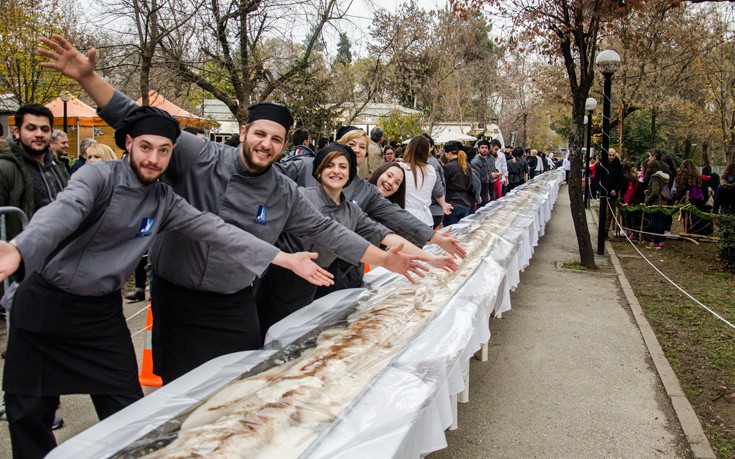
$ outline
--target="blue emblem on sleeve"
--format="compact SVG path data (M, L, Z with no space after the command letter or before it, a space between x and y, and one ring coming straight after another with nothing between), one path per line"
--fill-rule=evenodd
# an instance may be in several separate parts
M266 207L263 205L259 205L258 208L255 219L254 218L253 223L265 226L266 224Z
M154 223L154 218L143 218L138 232L136 235L137 238L145 237L149 237L152 235Z

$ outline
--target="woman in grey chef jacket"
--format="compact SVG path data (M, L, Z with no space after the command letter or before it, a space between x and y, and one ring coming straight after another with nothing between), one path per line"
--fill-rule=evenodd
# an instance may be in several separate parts
M324 215L336 221L364 238L377 247L382 244L388 247L402 246L402 251L412 255L423 255L431 266L453 272L458 266L453 257L432 255L424 251L382 225L372 220L355 204L345 199L342 189L350 183L357 173L357 163L355 154L350 146L332 143L317 152L314 161L313 175L321 186L300 189L301 193ZM263 278L256 284L255 297L263 340L269 327L283 318L313 301L317 287L301 280L288 271L277 267L270 267ZM320 253L316 261L321 267L327 267L338 257L334 254L323 250L319 250L311 243L283 232L275 245L285 252L314 251Z

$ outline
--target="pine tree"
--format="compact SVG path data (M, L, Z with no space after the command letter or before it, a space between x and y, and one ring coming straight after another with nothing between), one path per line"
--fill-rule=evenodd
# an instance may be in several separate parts
M339 36L339 41L337 45L337 55L335 61L335 65L350 65L352 60L351 45L349 38L345 32L341 32Z

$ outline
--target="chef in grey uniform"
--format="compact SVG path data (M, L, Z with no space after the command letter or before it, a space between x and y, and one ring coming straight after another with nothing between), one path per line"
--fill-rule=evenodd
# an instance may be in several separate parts
M464 258L466 254L459 244L457 240L445 234L433 231L430 227L419 220L410 213L384 198L379 192L376 187L357 175L343 190L346 199L356 205L373 220L380 223L419 247L422 247L428 243L436 243L449 253ZM334 291L347 288L356 288L361 286L364 274L362 270L346 264L342 260L338 259L332 263L328 269L334 276L334 284L326 287L319 287L315 298L319 298ZM294 181L301 187L316 187L320 185L314 177L314 158L300 157L293 161L275 164L275 168ZM337 137L340 138L346 133L357 128L353 126L343 126L338 132Z
M270 268L257 284L255 290L255 302L257 307L261 333L264 339L267 331L272 325L294 312L311 303L314 299L317 289L315 285L302 282L282 268ZM324 215L350 229L374 245L379 246L382 239L392 231L372 220L354 204L344 199L337 205L321 185L311 188L300 188L300 192ZM275 245L286 252L298 252L310 247L312 251L319 251L319 256L316 262L323 267L329 267L338 257L330 251L321 250L315 245L284 231L278 239ZM314 161L318 166L330 152L340 152L349 160L349 173L346 186L357 177L357 165L356 156L349 146L331 143L316 153Z
M260 103L249 108L248 125L241 126L241 146L231 147L183 132L177 140L177 147L166 174L174 190L196 208L217 214L227 222L244 229L266 242L273 244L284 230L328 248L350 263L376 263L396 272L417 274L426 269L417 258L393 251L382 252L355 234L320 214L300 193L292 181L272 169L271 165L281 157L293 119L287 108L273 103ZM233 264L233 254L204 242L191 241L171 232L157 238L150 253L154 274L151 289L153 312L153 343L154 371L167 383L205 362L227 353L260 348L261 339L252 285L259 272ZM40 39L49 48L38 51L52 60L41 65L55 69L78 81L100 108L99 115L113 127L118 127L125 114L136 107L135 102L115 90L95 72L95 51L91 49L85 57L62 37L54 36L54 40Z
M137 377L137 363L129 331L123 315L120 290L156 235L168 232L207 243L231 254L232 268L262 273L270 263L294 258L214 215L196 210L158 179L169 163L175 140L180 134L178 122L164 111L150 107L138 107L122 120L115 135L117 144L130 152L129 159L96 163L78 171L57 199L37 212L26 229L10 242L0 242L0 281L12 273L20 285L15 293L3 381L14 458L41 458L56 445L50 426L61 394L90 393L99 418L104 419L143 396ZM314 264L312 271L327 281L329 275Z
M492 184L494 180L493 174L496 170L494 160L490 154L490 142L486 140L480 140L477 144L477 153L471 161L471 167L476 171L479 176L481 187L480 195L482 200L477 206L483 206L493 199L494 191Z

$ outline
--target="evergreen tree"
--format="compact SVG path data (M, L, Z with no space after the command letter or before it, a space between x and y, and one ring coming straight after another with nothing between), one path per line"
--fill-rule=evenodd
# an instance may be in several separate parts
M341 32L339 36L339 41L337 45L337 55L335 60L335 64L340 65L350 65L352 60L351 45L349 38L345 32Z

